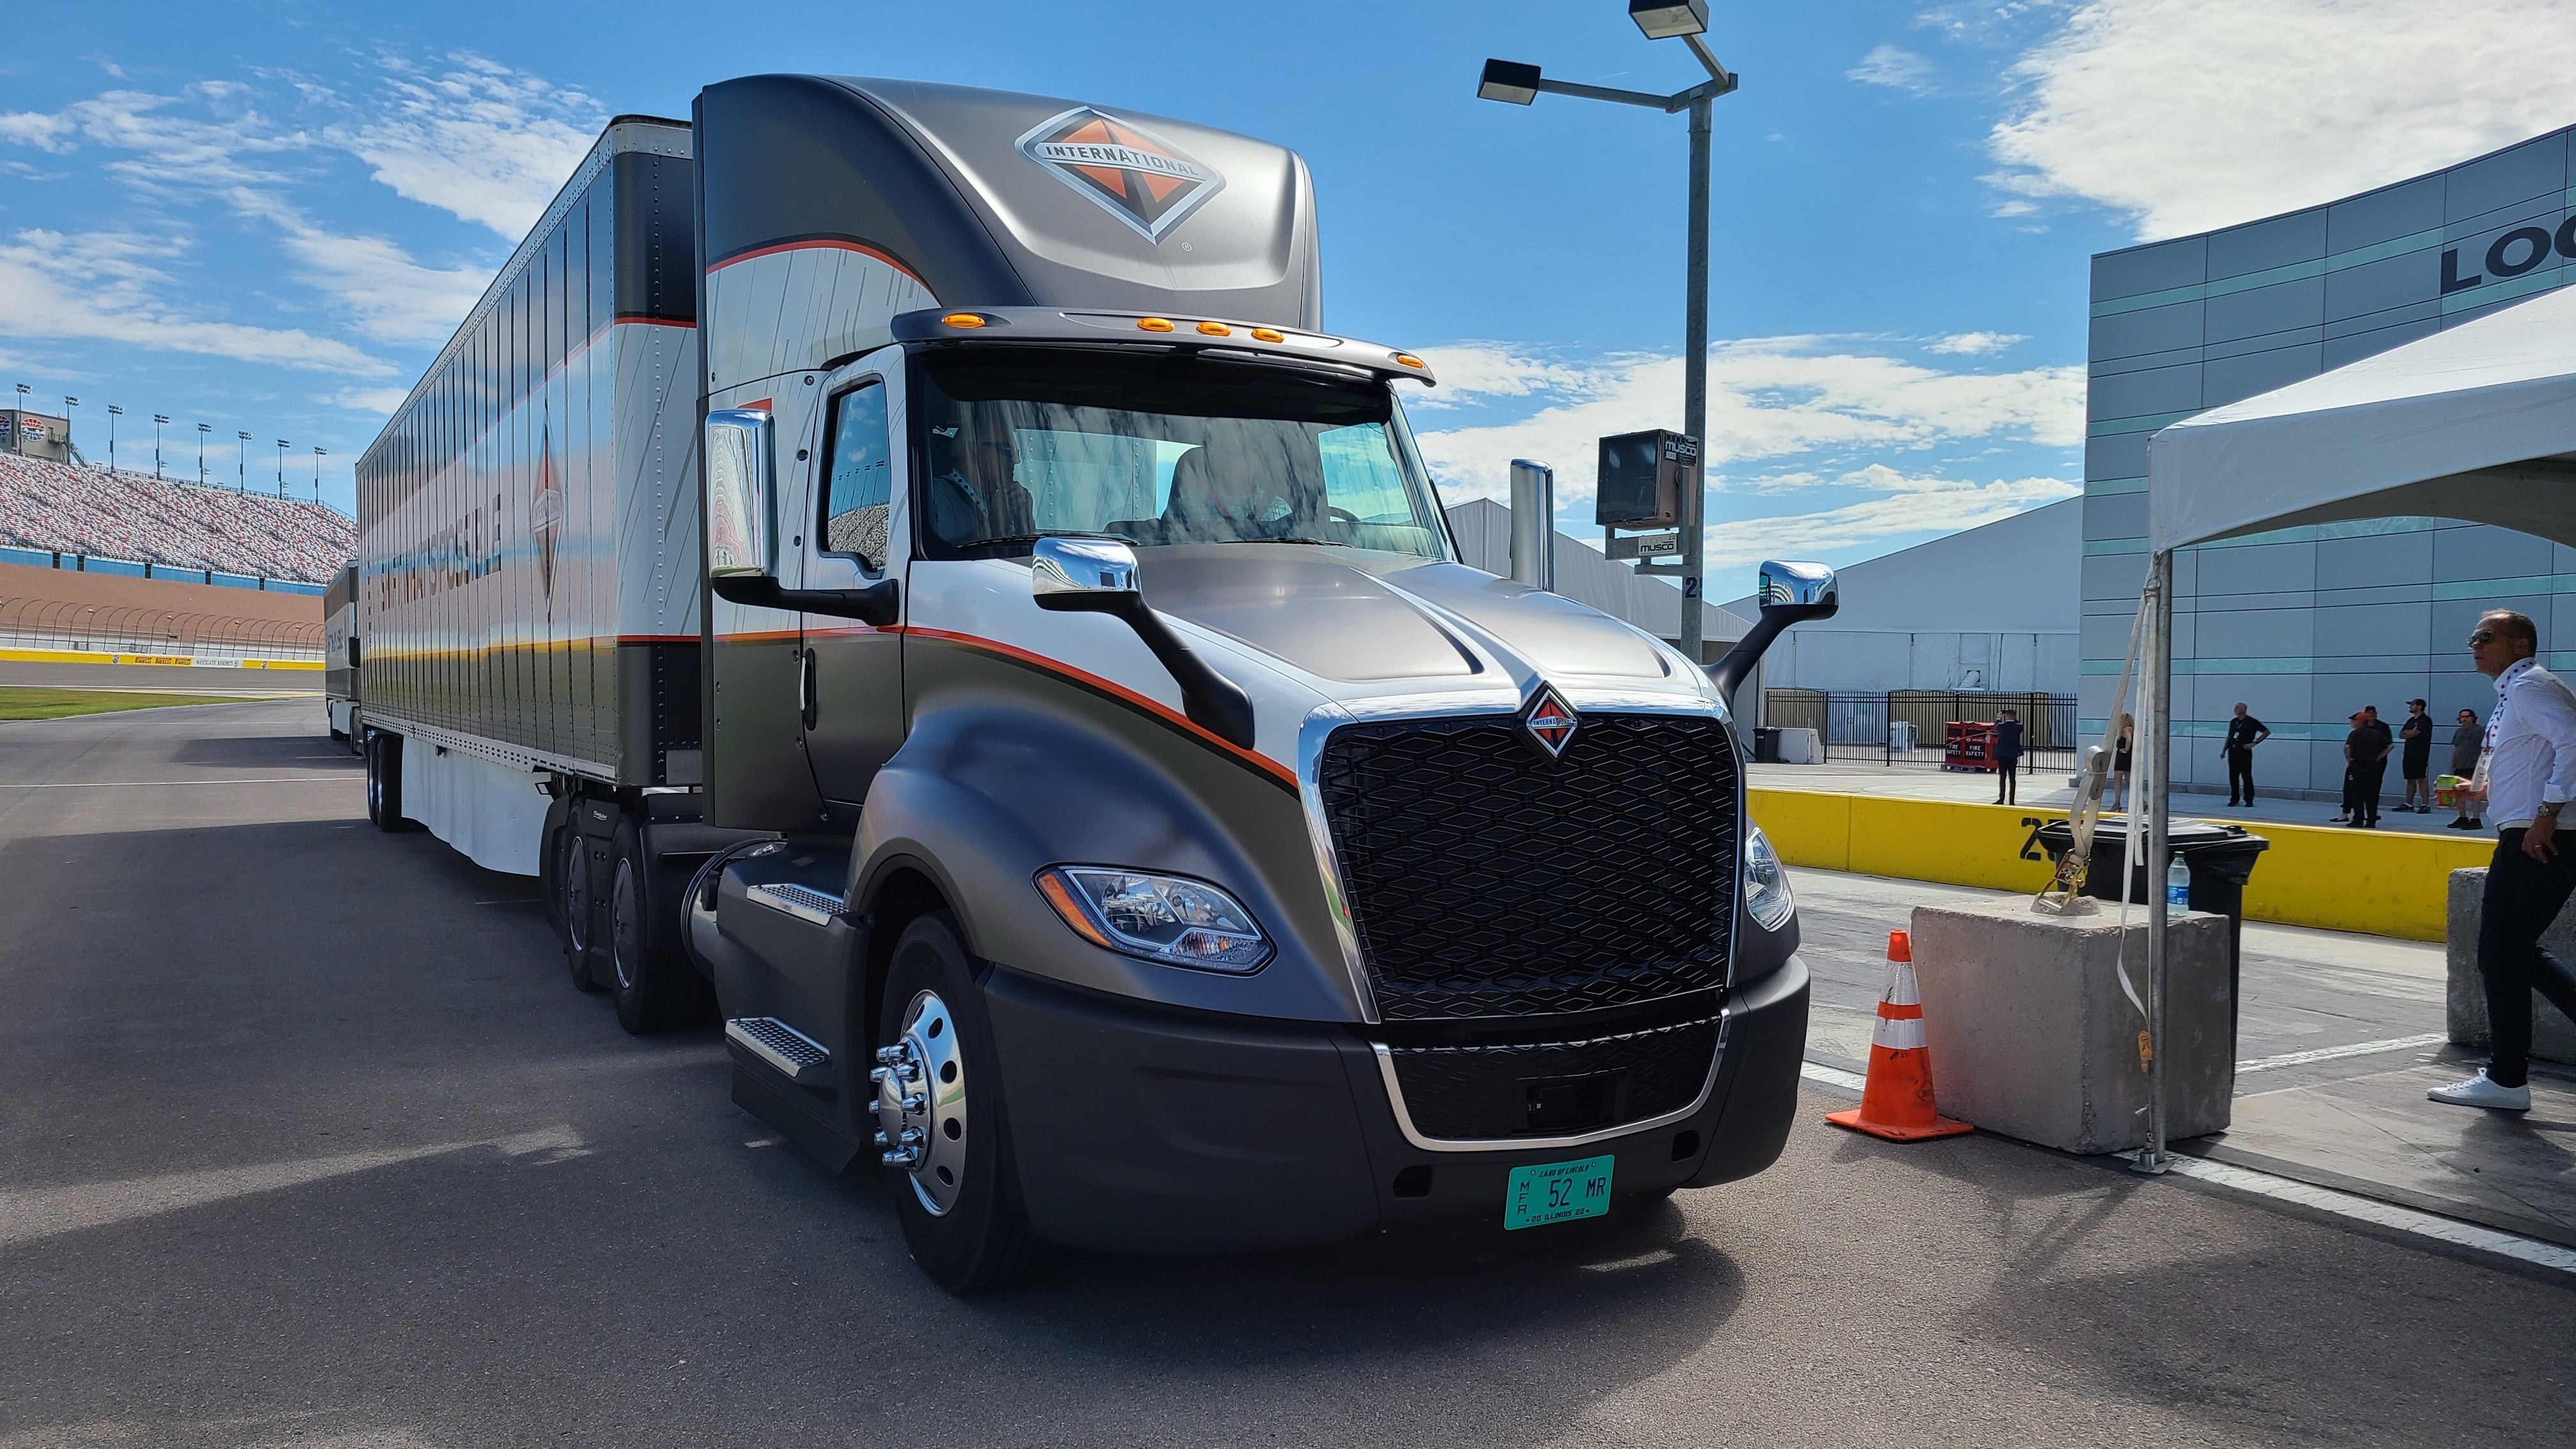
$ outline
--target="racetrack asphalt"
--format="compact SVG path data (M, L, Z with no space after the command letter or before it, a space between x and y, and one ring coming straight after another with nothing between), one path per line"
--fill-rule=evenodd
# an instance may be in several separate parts
M1812 1097L1779 1166L1756 1178L1597 1221L1508 1234L1451 1231L1262 1257L1186 1260L1070 1255L1038 1284L1007 1295L951 1300L910 1267L883 1183L865 1169L833 1181L728 1101L725 1056L712 1030L636 1040L567 980L529 881L482 871L422 832L385 836L364 824L359 771L302 699L0 725L0 1329L0 1446L690 1444L2479 1444L2576 1443L2576 1282L2172 1179L2152 1180L1983 1135L1902 1148L1835 1132Z

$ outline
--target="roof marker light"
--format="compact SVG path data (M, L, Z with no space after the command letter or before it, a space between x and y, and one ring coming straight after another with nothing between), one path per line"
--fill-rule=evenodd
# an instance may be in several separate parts
M1230 336L1233 330L1225 324L1212 321L1202 321L1196 324L1196 331L1201 334L1212 336Z
M986 319L974 313L958 312L945 315L940 321L948 327L964 329L975 329L987 326Z
M1427 365L1419 357L1409 353L1398 352L1393 354L1393 360L1399 364L1413 369L1423 369Z
M1167 333L1174 330L1174 324L1168 320L1157 317L1140 318L1136 325L1141 329L1151 332Z
M1257 327L1252 329L1250 335L1254 338L1261 341L1275 343L1284 341L1284 334L1278 330L1266 327Z

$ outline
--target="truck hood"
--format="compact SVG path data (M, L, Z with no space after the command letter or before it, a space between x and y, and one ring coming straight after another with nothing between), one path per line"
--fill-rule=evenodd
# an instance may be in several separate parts
M1408 682L1437 689L1500 673L1521 686L1532 673L1552 681L1587 678L1616 682L1623 692L1670 692L1680 698L1707 698L1705 682L1674 652L1645 633L1575 601L1458 564L1377 552L1298 545L1228 544L1139 549L1140 585L1150 605L1320 680L1363 686L1361 694Z

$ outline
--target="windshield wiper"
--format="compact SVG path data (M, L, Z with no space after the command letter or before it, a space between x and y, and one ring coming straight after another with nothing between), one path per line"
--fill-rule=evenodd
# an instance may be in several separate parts
M1276 543L1321 546L1348 546L1341 541L1301 536L1280 536L1276 537L1240 537L1225 539L1218 542L1243 544L1264 543Z

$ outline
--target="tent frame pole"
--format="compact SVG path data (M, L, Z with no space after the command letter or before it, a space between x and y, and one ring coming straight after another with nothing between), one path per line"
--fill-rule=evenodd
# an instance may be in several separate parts
M2169 830L2172 726L2173 554L2168 550L2151 555L2147 585L2149 600L2149 648L2142 681L2148 696L2138 745L2146 755L2143 787L2137 801L2146 823L2148 1000L2147 1063L2149 1080L2147 1143L2134 1161L2138 1171L2160 1174L2168 1169L2166 1099L2169 922L2166 877L2170 862Z

